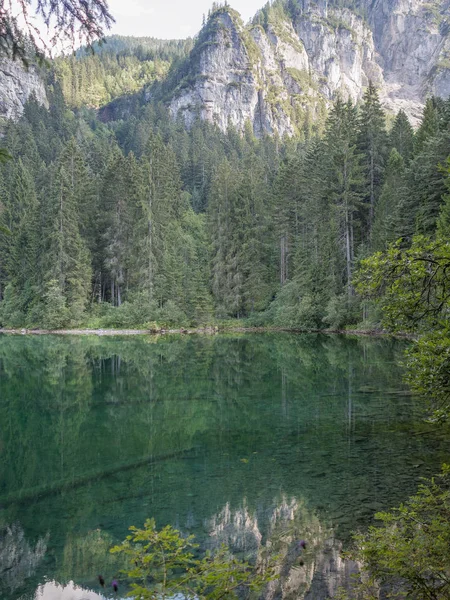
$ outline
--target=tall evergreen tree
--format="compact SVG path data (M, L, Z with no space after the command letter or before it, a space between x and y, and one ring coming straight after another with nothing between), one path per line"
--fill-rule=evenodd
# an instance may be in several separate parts
M236 276L236 249L234 245L236 238L233 234L235 207L238 201L238 189L240 181L240 175L225 158L218 166L212 182L208 210L208 229L211 241L211 284L214 297L219 312L223 317L227 314L237 314L241 304L239 276Z
M141 215L138 219L137 237L140 250L140 288L146 292L149 301L155 300L161 305L170 298L176 296L173 292L177 284L176 274L170 269L165 268L169 259L167 252L171 250L167 245L173 222L180 218L182 210L181 183L176 157L171 147L165 146L160 135L152 133L142 163L143 172L142 181L142 194L140 204L140 211Z
M389 144L391 148L395 148L405 161L408 162L412 157L414 150L414 131L405 112L401 109L395 118L394 123L389 135Z
M357 145L357 115L356 108L349 102L344 104L339 98L330 114L327 126L326 139L326 150L329 162L327 176L328 196L332 213L332 218L336 220L339 237L338 243L342 249L343 267L346 292L349 298L353 295L352 279L355 256L355 249L358 232L361 240L361 220L366 216L363 211L364 185L364 171L367 166L367 155L363 155ZM340 253L338 249L337 255L338 261ZM371 204L368 211L372 210Z
M89 178L79 150L73 138L66 145L53 170L51 184L45 209L47 222L44 232L46 245L44 249L43 266L45 277L44 295L46 299L46 321L49 326L79 322L86 307L91 287L91 263L88 248L80 233L80 224L82 220L80 212L83 202L83 191L88 187Z
M3 241L1 252L3 259L4 269L9 286L9 299L14 302L14 313L22 315L25 323L29 309L39 296L39 277L38 253L40 237L38 214L38 203L33 179L20 158L16 163L13 164L9 199L6 204L4 219L10 233Z
M439 111L437 98L427 98L425 105L420 126L416 133L414 147L415 155L418 155L423 149L426 142L438 133L439 129Z
M398 238L403 236L408 229L407 221L409 216L404 214L405 206L402 201L408 193L405 189L405 160L395 147L391 151L386 169L385 176L385 180L380 198L375 211L375 215L372 239L371 249L376 251L385 249L388 244Z
M388 141L385 126L385 114L380 102L377 90L371 81L364 95L359 118L359 136L358 143L360 152L364 155L365 170L368 186L364 201L369 205L368 213L367 234L370 239L374 219L375 209L382 187L385 162L388 149Z
M105 174L102 194L104 198L102 205L106 210L107 221L104 235L105 251L105 262L104 266L109 276L110 301L113 306L121 306L124 292L127 286L128 280L127 274L128 258L131 248L130 240L132 235L131 224L132 211L129 205L131 184L128 160L118 151L111 161L108 169Z

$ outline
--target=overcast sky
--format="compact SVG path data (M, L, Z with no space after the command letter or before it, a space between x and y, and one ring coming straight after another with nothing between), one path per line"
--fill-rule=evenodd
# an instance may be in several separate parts
M116 21L111 33L139 36L149 36L166 39L183 38L195 35L199 31L202 21L202 15L207 13L212 4L212 0L109 0L110 9ZM246 22L265 4L265 0L229 0L229 4L238 11Z

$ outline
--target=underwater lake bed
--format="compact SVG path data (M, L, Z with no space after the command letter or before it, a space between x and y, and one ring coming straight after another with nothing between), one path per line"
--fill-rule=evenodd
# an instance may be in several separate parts
M270 597L327 598L348 581L352 568L338 558L354 530L363 529L373 522L373 513L397 505L416 489L420 477L434 475L446 457L445 441L432 434L423 435L421 402L411 396L402 380L401 355L409 342L394 339L277 333L245 334L122 337L18 336L0 335L0 597L5 600L44 600L63 597L95 599L105 595L97 581L99 572L109 581L117 577L124 591L116 556L109 555L109 548L124 538L130 525L142 526L146 518L154 517L159 527L169 523L185 533L195 534L203 547L212 549L223 543L249 559L268 543L280 553L290 584L271 591ZM305 565L300 567L291 560L287 541L298 536L309 541Z

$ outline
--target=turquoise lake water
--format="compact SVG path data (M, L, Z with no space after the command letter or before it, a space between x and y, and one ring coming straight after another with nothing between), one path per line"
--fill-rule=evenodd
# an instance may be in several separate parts
M352 530L368 527L375 512L398 504L414 491L420 478L438 471L447 454L444 442L423 431L420 401L411 397L402 381L401 358L407 342L383 339L265 333L244 335L143 337L0 336L0 596L3 600L62 598L62 589L70 584L65 598L97 598L101 591L96 578L101 572L108 581L118 577L124 594L126 589L116 558L108 554L109 547L124 538L130 525L142 525L146 518L154 517L159 525L172 524L185 533L196 533L203 547L213 548L223 542L250 559L263 545L283 546L284 574L298 589L296 597L325 598L350 575L351 567L339 561L340 548L347 545ZM304 568L295 563L284 540L291 541L297 535L309 541ZM279 588L270 597L281 597Z

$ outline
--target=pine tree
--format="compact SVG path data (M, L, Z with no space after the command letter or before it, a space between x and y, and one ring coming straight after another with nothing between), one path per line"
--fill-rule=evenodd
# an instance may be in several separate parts
M355 256L356 232L361 220L361 212L364 195L364 166L367 170L367 155L363 155L357 148L357 117L356 108L349 102L345 104L339 98L331 112L327 125L326 140L326 150L329 161L327 176L327 195L329 199L333 216L337 223L344 261L344 280L348 299L353 295L352 278ZM362 213L363 219L366 214Z
M444 197L444 202L441 209L437 225L437 232L438 236L442 239L449 239L450 235L450 155L446 162L442 167L443 172L445 177L445 182L447 189L447 193Z
M9 196L2 170L0 170L0 303L3 298L5 286L7 282L7 277L5 267L5 262L10 235L10 230L7 223L7 212L6 207Z
M359 117L359 133L358 142L359 150L364 155L365 171L368 187L364 200L369 205L367 229L368 237L370 238L373 224L375 209L381 190L385 163L388 145L388 141L385 126L385 113L381 106L376 88L370 81L364 96Z
M292 272L292 262L293 252L299 231L300 205L300 196L302 187L299 183L298 178L300 174L300 157L295 156L282 163L275 184L276 193L275 198L274 218L277 241L279 248L279 279L281 286L286 284Z
M371 249L377 251L386 249L387 245L402 236L402 229L404 229L403 208L401 200L406 195L404 179L405 175L405 161L402 155L394 147L391 152L386 169L385 177L385 181L379 201L375 210L375 216L372 239Z
M170 146L165 146L160 135L154 133L150 138L142 164L143 171L142 180L142 195L140 205L141 216L137 231L137 243L140 248L140 287L146 294L149 302L156 300L160 306L170 298L177 297L175 290L179 284L175 266L169 264L169 236L172 232L172 224L181 218L182 210L181 184L178 166L175 154Z
M412 157L414 150L414 131L410 123L406 114L403 110L400 110L395 118L394 123L389 135L389 144L391 148L395 148L405 161L408 162Z
M232 234L238 238L236 242L237 253L237 261L242 272L240 276L242 280L242 309L244 314L260 311L266 308L275 288L275 272L271 254L272 242L273 238L270 223L270 196L264 178L264 165L252 151L242 165L243 175L238 193L240 201L236 207L236 218Z
M129 193L131 185L129 177L130 173L128 161L119 150L117 155L113 157L105 174L102 195L104 199L102 204L106 212L106 230L104 234L105 252L105 259L104 266L109 276L110 299L112 306L121 306L124 291L127 287L128 254L130 250L131 226L131 212L129 204Z
M219 314L236 314L240 303L238 285L235 275L236 266L235 261L236 248L234 247L235 237L233 241L234 210L237 200L240 175L225 158L218 166L212 182L207 214L208 222L208 228L211 244L211 284L214 297ZM229 297L233 289L233 298Z
M58 289L60 297L64 299L64 320L75 323L79 322L86 307L91 286L91 264L88 248L80 233L82 219L80 213L83 200L81 195L88 183L88 175L77 147L76 143L73 139L68 142L54 167L46 210L47 225L44 232L46 245L44 251L43 266L45 274L44 296L47 297L46 312L48 316L53 309L49 304L48 299L53 297Z
M5 274L10 287L10 297L15 299L15 308L25 319L30 306L38 296L39 273L38 266L38 253L40 234L38 216L38 203L33 180L28 170L20 159L13 166L10 194L5 209L5 220L10 234L3 240L5 244L1 251L3 258Z
M436 224L447 188L444 174L440 168L445 162L450 154L450 130L447 128L428 138L424 144L421 151L410 164L407 172L409 200L411 211L415 216L417 232L428 235L432 235L436 229Z
M438 103L437 99L433 97L434 98L428 98L425 105L420 126L415 135L414 152L416 156L422 151L426 142L438 133L439 127L439 116Z

